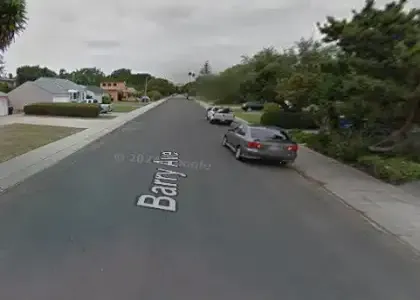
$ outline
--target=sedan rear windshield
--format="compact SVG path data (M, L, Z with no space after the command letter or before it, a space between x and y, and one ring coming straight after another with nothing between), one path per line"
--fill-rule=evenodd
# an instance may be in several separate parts
M290 139L286 132L282 131L265 128L251 128L251 138L263 141L272 140L290 140Z

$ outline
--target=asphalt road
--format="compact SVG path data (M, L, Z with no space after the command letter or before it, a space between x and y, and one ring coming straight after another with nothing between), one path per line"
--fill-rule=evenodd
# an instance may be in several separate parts
M112 299L141 300L221 300L225 299L256 300L284 299L315 300L391 300L420 299L420 262L412 252L393 237L378 231L355 212L289 168L237 162L229 151L221 146L221 138L226 128L208 124L204 119L204 109L191 101L172 99L48 169L34 176L0 196L0 300L26 299L37 300ZM173 175L164 177L177 188L177 211L173 212L137 206L136 196L149 193L158 167L183 172L187 178ZM178 152L181 165L178 169L152 163L148 159L170 151Z

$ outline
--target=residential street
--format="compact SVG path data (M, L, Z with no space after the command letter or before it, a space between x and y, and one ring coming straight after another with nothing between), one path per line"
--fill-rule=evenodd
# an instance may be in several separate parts
M0 299L63 300L116 300L235 300L293 300L420 300L420 260L412 251L393 237L376 229L358 213L324 191L317 183L308 181L291 168L237 162L230 151L220 145L226 126L210 125L205 119L205 110L193 101L175 97L44 171L35 175L0 196ZM136 206L138 196L150 194L157 180L176 187L176 212ZM179 154L180 168L152 163L151 158L159 158L162 152L175 152ZM186 177L163 171L156 175L158 168L184 173Z

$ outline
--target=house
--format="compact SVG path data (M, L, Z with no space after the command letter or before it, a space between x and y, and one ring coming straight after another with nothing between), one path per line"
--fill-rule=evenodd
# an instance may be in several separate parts
M92 99L97 101L97 103L102 103L103 95L104 97L107 93L102 88L95 86L86 86L86 94L88 98L91 97Z
M7 94L0 92L0 116L5 116L9 114L9 99Z
M12 89L16 87L16 78L10 78L0 77L0 84L8 84L6 85L10 88L8 89Z
M15 110L23 110L24 105L42 102L81 102L86 99L86 88L66 79L42 77L34 81L28 81L8 93L8 96L11 103Z
M111 97L113 102L114 101L122 101L127 100L131 97L133 96L133 92L127 87L125 82L114 82L110 81L112 82L102 82L101 84L101 88L107 92Z

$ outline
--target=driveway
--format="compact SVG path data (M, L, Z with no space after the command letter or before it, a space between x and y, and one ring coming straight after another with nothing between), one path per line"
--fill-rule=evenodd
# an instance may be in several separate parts
M393 237L376 230L358 214L291 169L265 165L239 163L220 143L226 128L210 125L204 119L204 110L196 103L182 99L172 99L110 134L0 196L0 299L62 300L73 299L215 300L296 299L309 300L391 300L420 299L420 261L412 252ZM139 196L148 195L163 190L172 196L160 205L176 203L176 212L155 209L136 205ZM155 157L163 164L151 163ZM177 163L179 168L164 165Z

